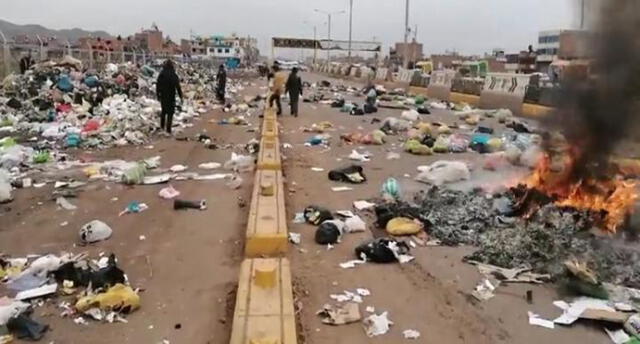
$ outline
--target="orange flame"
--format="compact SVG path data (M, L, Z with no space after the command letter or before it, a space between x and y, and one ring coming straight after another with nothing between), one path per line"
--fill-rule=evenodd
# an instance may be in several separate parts
M578 209L604 213L603 224L605 230L614 233L623 224L628 214L630 214L638 197L637 188L637 183L623 180L619 175L607 180L592 180L583 179L573 182L570 177L575 160L570 154L564 163L564 167L559 171L554 171L551 166L551 158L546 154L530 177L524 182L527 186L543 192L550 196L557 196L556 205L561 206L572 207Z

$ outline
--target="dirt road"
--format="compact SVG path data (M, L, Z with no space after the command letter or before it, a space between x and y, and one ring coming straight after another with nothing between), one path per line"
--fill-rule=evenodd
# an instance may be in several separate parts
M73 320L60 318L54 304L36 309L34 318L50 325L52 329L42 341L69 344L100 343L161 343L164 338L173 343L227 343L231 324L228 301L232 304L242 253L248 207L241 208L238 204L239 197L249 202L253 182L252 173L246 173L240 190L229 190L224 180L208 181L185 181L172 183L181 193L180 198L191 200L207 199L208 210L173 211L173 202L161 199L157 194L164 185L130 187L120 184L99 182L91 183L75 198L68 199L79 208L73 212L59 209L51 198L53 183L39 189L26 189L15 192L15 201L0 208L0 251L15 257L37 254L68 252L78 253L87 252L94 258L101 253L115 253L133 288L141 288L142 308L128 317L129 324L101 324L93 322L86 326L74 324ZM119 159L131 161L161 155L161 169L177 164L189 166L189 171L210 173L196 168L203 162L224 162L229 159L232 149L210 150L197 141L184 142L173 139L159 139L152 143L153 148L134 147L118 148L94 152L70 152L88 161ZM191 137L204 132L222 144L245 144L256 135L247 131L247 127L219 125L208 121L232 116L218 110L204 116L185 131L184 136ZM114 233L109 240L85 247L78 246L78 230L84 224L96 218L113 227ZM148 203L148 210L138 214L118 215L131 200ZM247 94L257 94L257 88L246 88ZM257 115L251 121L258 126Z

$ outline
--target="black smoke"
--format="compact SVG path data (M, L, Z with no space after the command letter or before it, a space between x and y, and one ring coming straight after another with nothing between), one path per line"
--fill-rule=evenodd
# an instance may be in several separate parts
M558 129L563 133L569 145L577 151L575 164L571 175L576 181L586 178L598 178L608 174L610 158L620 143L639 135L640 121L640 41L640 0L607 0L602 6L597 26L590 36L589 44L591 56L588 76L573 77L569 76L563 79L557 110L550 120L553 128Z

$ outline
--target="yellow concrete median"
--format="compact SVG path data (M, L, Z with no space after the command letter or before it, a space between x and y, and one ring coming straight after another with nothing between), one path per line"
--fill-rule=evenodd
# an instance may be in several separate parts
M284 193L284 189L281 171L271 170L258 170L256 174L247 228L245 248L245 253L247 257L264 257L275 256L283 254L287 251L288 244L287 221L285 212Z
M241 266L230 344L297 344L290 264L286 258L272 258L270 259L246 259Z

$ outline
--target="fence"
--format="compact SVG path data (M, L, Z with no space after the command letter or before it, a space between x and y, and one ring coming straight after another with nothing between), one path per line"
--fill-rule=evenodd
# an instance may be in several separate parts
M19 62L21 58L27 54L31 54L36 63L51 60L57 60L61 59L65 56L70 56L82 61L84 67L90 69L102 69L107 64L111 63L118 64L123 63L146 64L159 59L164 59L171 56L164 54L154 54L142 51L129 51L115 52L99 50L70 48L52 48L44 46L19 44L6 43L1 45L0 62L0 78L3 78L10 74L19 72Z

